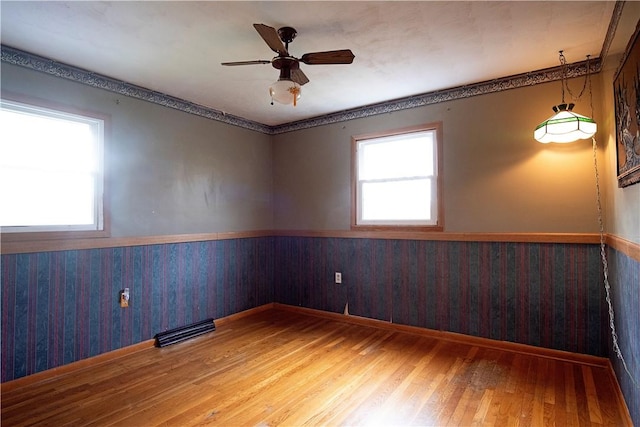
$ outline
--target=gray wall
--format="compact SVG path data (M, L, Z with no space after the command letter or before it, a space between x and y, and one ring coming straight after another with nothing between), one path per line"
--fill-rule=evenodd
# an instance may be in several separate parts
M268 229L347 230L350 225L351 135L442 121L444 131L443 156L445 232L597 232L591 145L589 141L565 146L538 144L532 137L533 128L551 114L550 107L559 101L560 87L558 82L511 90L277 135L269 136L7 64L2 64L2 90L41 98L111 115L111 136L108 142L107 165L110 179L107 183L111 210L112 236L140 236ZM599 96L601 79L594 79L594 96ZM576 106L578 112L589 114L588 103Z
M566 145L537 143L532 137L535 126L553 114L551 107L560 102L561 92L560 82L553 82L355 120L274 136L275 227L281 229L347 230L350 226L351 136L359 134L443 121L444 189L445 232L597 232L597 226L591 140ZM576 112L591 115L587 99L575 107ZM594 79L594 97L598 98L600 91L599 79ZM583 79L569 82L574 87L582 85Z
M180 234L269 229L273 228L272 186L272 142L270 136L182 112L15 66L3 62L1 82L3 97L11 93L25 95L110 115L111 119L111 131L106 144L107 189L113 237Z
M601 76L604 92L601 102L603 106L604 116L601 124L602 136L599 140L599 144L606 147L606 155L601 158L604 175L603 193L606 201L605 206L606 231L629 241L640 244L640 183L623 188L618 187L616 176L617 170L615 110L613 87L616 72L621 62L623 54L609 56L605 62ZM625 2L622 17L617 28L613 43L625 46L632 37L640 18L640 2Z

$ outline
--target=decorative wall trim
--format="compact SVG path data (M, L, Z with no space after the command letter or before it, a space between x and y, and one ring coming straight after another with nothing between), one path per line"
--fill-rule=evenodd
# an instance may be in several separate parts
M1 61L41 72L115 93L150 102L170 108L228 124L263 133L269 134L271 129L269 126L223 112L159 92L118 80L87 70L62 63L1 44Z
M640 263L640 244L636 243L630 241L614 235L607 235L606 238L605 243L609 246L631 258Z
M599 56L602 60L604 62L606 58L614 36L624 8L625 0L616 0L616 1L605 39Z
M512 89L560 80L562 75L560 66L520 74L464 86L426 93L348 110L322 116L275 126L269 126L203 106L178 98L118 80L87 70L57 62L50 59L7 46L1 45L1 61L38 71L123 95L143 100L184 112L270 135L278 134L408 109ZM586 61L567 65L567 77L572 78L587 75ZM590 60L590 73L594 74L600 72L602 65L600 57Z
M6 241L7 235L0 235L0 254L10 254L110 248L162 244L183 243L207 241L267 237L312 237L335 238L380 239L411 240L452 241L516 242L527 243L556 243L595 244L599 243L599 235L594 233L477 233L421 232L365 231L335 230L253 230L236 232L220 232L196 234L147 236L79 239ZM634 243L628 242L632 248Z
M431 92L343 111L323 116L272 127L272 134L277 134L377 115L451 101L513 89L561 80L561 70L560 66L530 72L444 90ZM567 77L572 78L587 75L586 61L567 65ZM590 60L590 74L601 72L602 64L600 58Z
M561 243L584 244L594 244L599 243L599 235L595 233L494 233L472 232L410 232L331 230L324 231L304 230L275 230L273 236L295 237L353 238L376 239L411 240L479 242L505 242L528 243Z
M599 244L599 234L595 233L466 233L444 232L410 232L330 230L251 230L236 232L222 232L176 235L77 239L68 239L37 241L7 241L7 235L0 235L0 254L7 254L107 248L159 244L182 243L202 241L221 240L277 236L284 237L365 238L407 240L461 241L550 243ZM614 235L606 235L606 244L640 262L640 244L635 243Z
M193 234L145 236L105 238L76 239L43 240L5 241L6 235L0 235L1 254L9 254L43 252L71 250L97 249L161 244L182 243L261 237L267 237L273 235L271 231L251 231Z

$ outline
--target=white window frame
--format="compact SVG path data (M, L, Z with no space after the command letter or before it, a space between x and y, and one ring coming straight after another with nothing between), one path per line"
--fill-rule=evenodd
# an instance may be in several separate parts
M442 168L442 123L433 123L407 128L399 129L371 134L352 136L352 212L351 229L359 229L384 230L437 231L443 231ZM402 177L372 180L360 179L359 167L362 161L362 152L359 148L368 144L405 140L413 134L417 137L429 132L433 137L433 175ZM429 180L431 184L430 220L409 220L405 219L387 220L366 220L362 218L362 186L369 182L397 182L401 180Z
M109 233L105 202L105 142L108 125L109 117L98 113L89 112L30 98L17 96L18 97L4 97L0 100L2 109L38 116L88 124L92 131L97 159L93 182L94 191L93 214L93 224L34 225L2 226L0 230L3 240L11 241L68 238L106 237Z

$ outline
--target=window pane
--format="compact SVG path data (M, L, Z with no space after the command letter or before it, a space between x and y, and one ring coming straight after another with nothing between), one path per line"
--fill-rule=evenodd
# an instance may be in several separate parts
M0 112L0 124L3 134L0 140L0 198L3 202L3 208L0 212L0 226L17 228L4 228L5 232L73 230L102 230L102 144L103 120L3 100Z
M409 180L386 182L362 183L362 195L361 217L363 221L386 221L390 220L409 221L431 221L431 179L420 179L418 180Z
M18 169L0 169L0 193L6 202L0 212L0 223L4 226L89 225L94 223L94 177L90 175L84 175L64 173L55 173ZM20 185L11 185L12 182L20 182Z
M65 171L76 170L93 171L97 170L95 147L91 124L4 110L0 114L3 137L0 146L0 164L32 169Z
M433 132L422 132L414 135L403 135L396 137L362 141L359 145L359 180L365 180L410 177L425 177L434 175L433 160Z

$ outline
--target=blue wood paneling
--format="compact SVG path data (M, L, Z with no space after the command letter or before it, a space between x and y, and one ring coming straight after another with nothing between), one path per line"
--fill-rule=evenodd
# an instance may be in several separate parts
M624 254L613 249L608 249L609 276L615 323L619 346L631 376L625 370L622 362L614 352L612 344L610 344L610 359L616 373L617 379L626 401L634 424L640 426L640 275L640 263ZM611 338L607 342L612 343Z
M268 237L187 243L10 255L2 255L2 382L150 339L157 332L210 317L218 318L273 301L340 313L348 302L351 314L392 322L601 356L609 355L609 333L598 245L476 242L452 242L334 238ZM640 321L640 263L610 249L612 293L622 349L633 372L638 378L640 345L636 328ZM611 358L634 419L638 423L639 394L615 357ZM131 288L131 306L127 309L119 308L118 293L123 287ZM343 272L343 285L334 284L334 271Z
M243 239L116 248L6 255L2 255L2 382L7 381L150 339L158 332L211 317L218 318L268 303L273 302L273 238ZM119 306L119 290L130 287L131 303L125 310Z
M594 245L427 241L286 237L277 237L276 242L275 298L276 302L341 313L347 303L351 314L398 323L495 339L535 345L567 351L604 356L608 355L605 328L607 322L598 247ZM342 271L343 285L334 284L334 271Z

